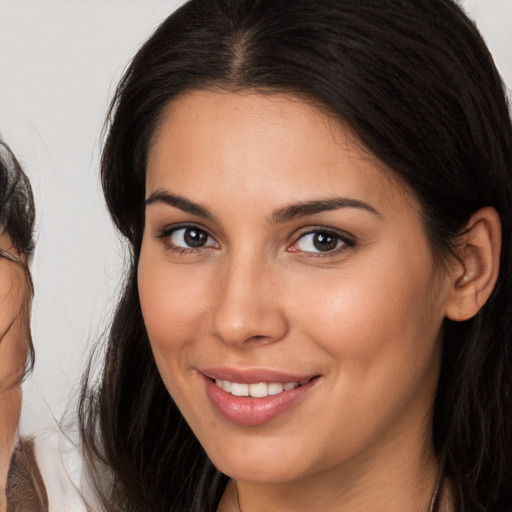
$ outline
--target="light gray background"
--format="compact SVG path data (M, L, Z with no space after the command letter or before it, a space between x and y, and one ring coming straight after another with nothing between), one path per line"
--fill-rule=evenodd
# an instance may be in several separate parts
M91 344L100 337L111 314L123 274L123 248L113 231L103 203L98 178L98 161L101 142L100 134L106 109L118 79L133 53L164 17L183 2L176 0L0 0L0 132L19 157L33 183L37 206L37 248L33 268L36 293L33 309L33 333L37 356L35 371L26 384L22 431L26 434L50 425L61 416L67 407L74 407L79 381ZM484 35L506 82L512 89L512 0L464 0L463 4Z

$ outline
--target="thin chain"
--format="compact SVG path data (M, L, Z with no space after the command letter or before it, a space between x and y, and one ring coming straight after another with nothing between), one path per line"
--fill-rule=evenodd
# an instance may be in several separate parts
M429 512L433 512L438 510L438 503L439 493L444 473L444 454L440 459L439 463L437 479L432 496L429 509Z
M239 512L243 512L242 511L240 503L238 489L237 483L235 480L235 488L237 504Z

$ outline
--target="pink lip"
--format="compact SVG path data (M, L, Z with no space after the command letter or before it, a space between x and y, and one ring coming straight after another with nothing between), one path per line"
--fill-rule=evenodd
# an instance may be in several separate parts
M312 376L305 376L301 377L263 370L254 370L241 372L237 370L223 369L208 369L201 372L205 383L207 396L214 407L223 417L232 423L242 426L258 426L269 422L294 406L315 386L319 379ZM215 384L214 378L241 383L276 382L284 383L289 382L299 382L309 378L308 382L294 389L282 392L276 395L271 395L261 398L235 396L225 391Z
M216 379L227 380L233 382L251 384L251 383L270 382L280 383L295 382L300 382L314 377L313 374L302 375L286 373L273 370L263 369L242 369L214 367L210 368L201 369L200 373L211 379Z

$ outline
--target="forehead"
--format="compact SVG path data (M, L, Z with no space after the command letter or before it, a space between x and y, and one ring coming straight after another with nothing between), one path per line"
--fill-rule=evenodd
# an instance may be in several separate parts
M364 195L365 199L379 203L392 202L399 197L408 203L409 208L416 208L416 203L394 173L369 152L345 124L309 102L287 94L274 94L195 91L183 95L169 105L153 138L148 157L147 176L147 195L162 187L201 201L206 190L210 200L225 200L226 189L235 190L241 195L274 198L283 202L309 200L312 196L347 195Z

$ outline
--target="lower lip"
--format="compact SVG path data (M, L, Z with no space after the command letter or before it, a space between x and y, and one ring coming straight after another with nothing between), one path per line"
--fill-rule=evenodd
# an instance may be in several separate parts
M243 426L255 426L262 425L269 422L295 405L311 390L318 380L317 378L312 379L307 383L292 390L284 391L276 395L270 395L266 397L260 398L240 396L235 396L225 391L218 386L210 379L205 377L207 395L210 401L220 414L229 421L235 424Z

